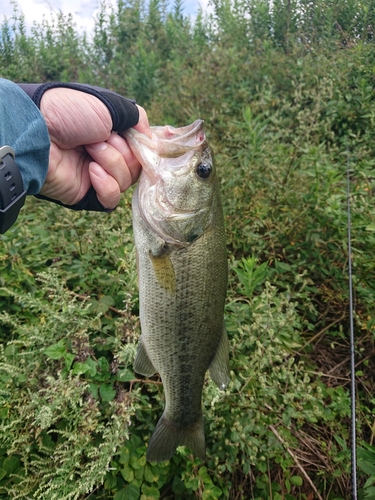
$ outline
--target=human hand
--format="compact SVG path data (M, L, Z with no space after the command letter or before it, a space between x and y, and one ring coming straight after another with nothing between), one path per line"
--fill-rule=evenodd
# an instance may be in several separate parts
M137 180L140 174L141 166L131 151L125 139L111 130L113 126L111 115L106 105L99 99L91 94L67 88L53 88L44 93L40 103L40 109L45 119L51 140L48 173L40 194L49 198L57 200L66 205L74 205L84 197L91 187L95 189L99 202L107 209L113 209L118 205L121 194ZM144 109L138 105L139 115L139 123L133 127L146 135L151 136L147 115Z

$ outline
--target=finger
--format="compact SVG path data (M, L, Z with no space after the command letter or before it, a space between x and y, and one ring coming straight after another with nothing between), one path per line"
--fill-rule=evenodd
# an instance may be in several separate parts
M141 170L141 166L139 162L133 153L125 139L116 133L112 133L110 137L107 142L121 153L129 170L132 180L132 185L136 182L140 174Z
M139 113L139 119L138 123L134 127L136 130L147 135L150 139L151 137L151 131L146 111L141 106L137 105Z
M120 187L116 180L110 175L97 163L91 162L89 166L89 172L90 178L92 185L96 192L98 200L105 208L110 209L114 209L118 204L120 200L121 194Z
M119 150L106 142L99 142L101 143L91 144L86 146L87 151L94 161L95 163L99 164L106 173L113 177L119 186L121 192L125 191L132 183L132 176L128 166L123 156Z

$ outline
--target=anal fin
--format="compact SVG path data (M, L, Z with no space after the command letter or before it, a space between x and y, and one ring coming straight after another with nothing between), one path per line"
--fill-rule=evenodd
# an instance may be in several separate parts
M150 377L156 373L156 370L153 365L150 359L142 342L142 336L140 336L138 344L137 351L133 367L135 372L147 377Z

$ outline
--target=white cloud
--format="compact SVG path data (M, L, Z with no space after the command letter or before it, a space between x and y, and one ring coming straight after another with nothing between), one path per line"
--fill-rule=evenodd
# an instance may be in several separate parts
M16 0L19 11L25 15L26 26L30 28L34 22L41 22L44 15L47 19L51 18L51 13L57 14L60 10L65 14L72 13L74 21L79 32L85 31L89 32L93 29L95 22L95 16L98 14L100 6L100 0ZM211 10L209 6L209 0L186 0L182 3L185 14L190 15L194 20L200 5L206 13ZM13 14L13 6L9 0L2 0L2 4L0 14L0 23L6 16L9 20ZM173 0L170 0L170 5L173 5ZM117 0L113 0L114 5Z
M85 31L90 32L93 28L95 21L95 17L99 10L99 0L17 0L18 10L24 14L27 28L30 28L34 22L41 22L43 18L50 19L52 15L56 15L61 11L64 15L73 14L73 20L79 32ZM13 14L13 5L7 0L3 4L1 9L0 20L4 20L4 17L11 18Z

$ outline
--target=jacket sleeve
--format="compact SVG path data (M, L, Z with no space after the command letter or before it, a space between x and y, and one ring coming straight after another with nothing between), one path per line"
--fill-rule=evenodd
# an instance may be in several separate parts
M0 78L0 146L9 146L14 150L16 157L16 163L20 171L23 180L24 188L29 195L38 194L43 185L47 174L48 167L50 142L47 128L41 112L35 104L18 85L10 81Z

